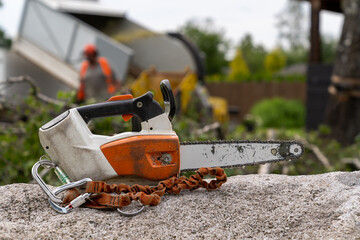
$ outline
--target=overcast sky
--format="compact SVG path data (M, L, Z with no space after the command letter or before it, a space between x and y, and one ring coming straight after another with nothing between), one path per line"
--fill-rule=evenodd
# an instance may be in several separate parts
M171 31L175 31L188 20L194 18L201 19L212 18L218 28L223 28L225 32L225 36L232 41L233 45L239 42L246 33L251 33L255 42L263 44L266 48L270 49L276 47L278 36L278 30L276 27L276 15L284 9L287 0L224 0L219 1L215 0L183 0L179 1L163 0L99 0L105 5L124 11L128 17L138 23L158 32ZM4 6L0 10L0 27L5 29L6 33L12 37L16 35L24 0L2 0ZM343 17L339 14L323 11L321 14L321 32L338 38L340 35ZM311 7L308 2L302 3L308 16ZM306 21L306 28L310 23Z

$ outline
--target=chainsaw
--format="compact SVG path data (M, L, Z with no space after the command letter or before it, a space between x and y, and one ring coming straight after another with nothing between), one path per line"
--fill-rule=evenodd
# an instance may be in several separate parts
M58 196L61 192L93 181L92 189L113 189L100 180L109 183L117 183L124 182L141 183L145 181L158 182L173 178L172 182L177 181L179 174L186 171L193 171L199 169L198 176L191 179L177 184L183 188L194 189L193 183L198 181L200 185L207 185L206 181L202 179L203 175L210 174L215 175L221 186L224 173L216 167L224 168L243 167L247 166L300 158L303 152L303 146L299 143L292 141L255 141L245 140L188 142L180 143L177 135L172 128L171 122L176 112L174 97L169 80L164 80L159 84L164 100L164 109L153 98L151 91L135 99L130 94L111 97L107 102L82 106L70 109L66 111L42 126L39 130L40 141L47 155L33 166L32 175L48 196L51 206L59 212L66 213L75 207L82 205L94 194L90 193L80 194L65 207L58 205L64 201ZM93 134L87 124L93 119L121 115L127 121L133 117L141 122L133 131L107 136ZM53 168L64 184L53 191L49 190L37 172L40 166ZM117 200L113 198L114 192L119 193L123 192L117 186L110 196L106 206L124 206L115 202L125 201L122 193ZM138 193L133 193L129 198L140 200L143 205L145 201ZM161 192L164 187L157 187L153 192ZM169 182L164 182L163 185L168 187ZM180 187L171 187L175 191ZM211 185L208 189L217 188ZM147 205L155 205L149 201ZM132 201L128 199L125 205Z

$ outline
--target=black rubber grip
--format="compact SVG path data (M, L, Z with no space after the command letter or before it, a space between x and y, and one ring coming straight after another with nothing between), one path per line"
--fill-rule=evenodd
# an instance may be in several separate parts
M143 122L155 117L164 113L164 111L160 105L153 99L153 95L151 92L147 92L147 93L137 98L131 99L111 101L107 102L88 105L76 108L86 123L95 118L108 117L112 116L128 114L132 114L136 116Z

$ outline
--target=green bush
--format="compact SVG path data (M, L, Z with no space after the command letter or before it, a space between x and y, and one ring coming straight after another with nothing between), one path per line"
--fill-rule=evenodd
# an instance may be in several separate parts
M251 114L261 119L262 127L271 128L303 128L305 121L305 109L304 105L301 101L295 100L288 100L281 98L277 97L277 98L263 100L254 105L254 106L251 110Z
M40 144L38 136L38 129L44 124L59 114L63 110L59 106L43 104L31 96L26 99L25 104L14 109L9 110L15 119L10 126L4 125L0 125L0 185L2 185L17 182L27 182L31 180L31 167L45 153Z

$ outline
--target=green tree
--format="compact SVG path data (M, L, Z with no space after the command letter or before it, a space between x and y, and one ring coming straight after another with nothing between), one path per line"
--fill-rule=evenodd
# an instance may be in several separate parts
M283 50L286 56L286 65L288 66L299 63L306 63L308 60L309 49L303 45L297 45L299 46L294 46L288 49Z
M264 71L263 66L264 68L264 63L267 52L263 46L259 44L257 45L253 43L253 40L251 35L250 34L246 34L242 39L238 47L242 53L251 74L262 74Z
M300 1L288 0L285 6L276 16L277 25L278 31L278 36L279 44L284 50L287 60L287 66L292 65L298 63L303 63L307 62L308 58L308 34L306 30L304 25L305 21L305 17L303 5Z
M9 48L11 45L11 39L6 36L4 31L1 28L0 31L0 47L4 47Z
M225 38L224 31L216 27L211 19L199 20L192 19L186 22L185 25L180 28L181 32L195 43L198 47L205 55L205 62L208 75L217 74L221 74L224 68L227 67L227 62L225 56L229 48L229 41Z
M238 49L234 58L230 63L230 67L229 80L233 81L243 79L244 77L248 77L249 73L250 73L247 65L243 57L243 55L240 49Z
M4 47L9 48L11 45L11 39L6 36L4 31L3 31L0 26L0 47ZM1 0L0 1L0 9L3 5L3 4Z
M305 63L308 61L309 49L304 45L295 45L287 49L283 50L286 56L286 65L288 66L299 63ZM325 63L332 63L334 62L336 49L338 42L333 36L329 35L323 35L321 38L321 46L322 62Z
M266 56L265 63L265 68L268 73L274 73L280 70L285 66L286 62L286 57L284 53L281 48L277 48L273 50Z
M291 49L295 49L298 47L306 46L308 41L306 36L308 36L304 26L305 22L305 18L303 5L300 1L288 0L284 9L276 15L277 21L276 25L280 34L278 36L281 43L287 45L285 46Z
M333 63L335 59L335 54L338 43L338 39L337 41L333 36L329 35L325 35L321 37L321 47L322 59L323 63Z

